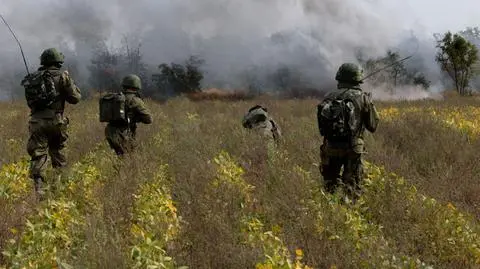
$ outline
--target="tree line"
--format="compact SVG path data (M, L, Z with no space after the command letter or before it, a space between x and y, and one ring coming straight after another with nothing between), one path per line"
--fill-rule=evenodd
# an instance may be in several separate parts
M157 68L157 72L148 75L148 68L142 60L140 45L134 48L127 47L115 52L110 51L104 47L100 47L96 50L89 69L91 74L91 85L99 89L118 88L119 75L128 72L139 74L146 85L145 94L152 96L173 96L185 93L200 92L202 80L204 76L201 68L205 61L197 56L191 56L182 63L162 63ZM451 79L456 91L462 95L472 95L471 80L479 76L480 68L478 50L480 43L480 30L477 26L455 33L447 32L443 34L434 34L437 50L435 60L443 73ZM391 67L381 71L370 78L371 84L385 86L393 92L399 86L418 86L428 90L431 84L423 72L416 67L408 66L403 61L399 61L403 56L398 52L389 49L383 57L373 58L363 58L360 53L356 59L363 67L366 75L391 64ZM295 68L287 65L283 65L270 72L255 66L243 73L243 78L246 83L246 88L252 93L257 94L266 88L281 91L286 91L294 89L311 89L312 87L299 71Z
M80 83L99 92L120 90L121 77L129 73L135 73L141 77L143 84L143 94L150 97L160 99L188 93L201 92L204 75L202 68L205 63L203 59L195 55L189 56L181 62L161 63L152 71L144 61L141 48L141 43L131 46L126 39L119 48L108 48L106 44L101 42L94 47L88 68L88 81ZM462 95L470 95L473 91L471 85L472 80L480 78L480 68L478 50L480 43L480 30L477 26L455 33L447 32L443 34L434 34L436 45L436 55L435 59L445 76L450 78L457 92ZM393 65L368 79L371 84L386 87L393 92L399 86L418 86L428 90L431 84L423 72L416 67L397 61L405 55L389 49L384 56L376 58L364 58L360 52L357 56L358 62L362 65L366 75L387 65ZM256 66L244 71L240 76L250 94L258 94L266 89L283 92L290 91L307 92L314 88L299 70L293 66L283 65L272 70ZM0 86L11 84L12 96L22 92L12 78L20 78L11 74L0 76ZM74 61L66 65L74 76L78 67Z

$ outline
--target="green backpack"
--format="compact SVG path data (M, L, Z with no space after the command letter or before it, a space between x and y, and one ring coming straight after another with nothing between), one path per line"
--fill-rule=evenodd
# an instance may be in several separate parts
M47 70L40 70L25 76L21 83L25 90L25 97L28 105L30 109L41 110L47 109L56 101L59 94L55 87L54 78L52 74Z
M128 124L129 120L127 115L126 106L126 99L124 93L108 93L100 98L99 103L100 118L100 122L116 123L121 124Z
M318 125L320 128L320 133L328 140L335 142L349 142L360 128L360 119L356 118L357 113L355 113L359 108L357 107L355 101L345 96L347 89L335 98L330 99L330 98L323 100L317 107L317 115Z

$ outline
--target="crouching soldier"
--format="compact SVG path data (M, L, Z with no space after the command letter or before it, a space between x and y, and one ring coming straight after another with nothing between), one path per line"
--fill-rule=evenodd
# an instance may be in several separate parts
M122 156L126 153L132 152L135 148L137 123L152 124L152 115L141 98L139 92L141 89L141 79L137 76L132 74L123 78L122 83L123 92L108 94L101 98L100 103L100 122L108 122L105 131L106 139L110 147L114 150L117 155Z
M281 132L278 125L268 114L267 108L263 107L259 105L257 105L249 109L248 113L244 117L242 123L243 127L254 131L260 134L269 139L273 139L277 144L281 137Z

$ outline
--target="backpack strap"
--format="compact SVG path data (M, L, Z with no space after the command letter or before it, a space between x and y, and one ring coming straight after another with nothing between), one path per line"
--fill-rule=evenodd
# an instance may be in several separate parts
M342 92L342 93L335 98L339 98L344 96L345 93L346 95L346 91L347 93L350 89L351 91L351 88L347 88L343 91Z

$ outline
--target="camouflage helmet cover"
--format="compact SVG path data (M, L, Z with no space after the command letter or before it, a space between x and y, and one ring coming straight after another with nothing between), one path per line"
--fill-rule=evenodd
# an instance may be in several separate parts
M58 63L63 63L64 61L64 55L60 51L55 48L49 48L45 50L44 50L41 55L40 58L40 64L43 65L50 65Z
M142 89L141 80L137 75L131 74L126 76L125 76L122 81L122 87L127 88L132 88L140 90Z
M336 74L336 75L335 79L340 82L355 83L362 83L363 75L363 70L357 65L353 63L343 63L339 68Z

